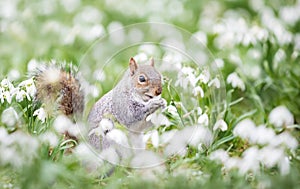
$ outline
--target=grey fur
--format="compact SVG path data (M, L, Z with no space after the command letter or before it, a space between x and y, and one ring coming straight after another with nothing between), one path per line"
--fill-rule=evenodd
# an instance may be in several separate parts
M88 117L88 121L90 125L90 130L91 130L99 126L100 121L103 119L103 115L107 113L113 115L118 122L123 125L127 127L132 146L138 148L144 148L143 142L141 140L144 130L152 126L151 122L146 120L147 116L155 112L156 110L165 105L163 99L152 99L145 103L139 95L138 95L136 87L134 83L133 79L128 70L117 85L117 86L110 91L106 94L99 100L95 104L91 110ZM147 74L149 79L153 86L147 86L147 89L157 87L157 85L161 86L161 75L157 72L153 66L145 65L140 65L135 74L139 74L141 70L146 74ZM104 135L101 142L99 137L92 133L89 136L89 140L90 144L98 150L107 148L111 146L112 144Z

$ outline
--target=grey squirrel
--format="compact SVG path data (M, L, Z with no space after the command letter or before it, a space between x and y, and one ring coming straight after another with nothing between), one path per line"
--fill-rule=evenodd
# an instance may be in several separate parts
M96 102L90 111L88 118L88 122L90 126L90 132L88 138L89 143L97 150L101 150L110 147L111 143L105 136L109 130L104 132L102 138L100 137L93 131L100 126L100 123L107 114L112 115L117 122L125 126L129 133L130 142L134 148L145 148L142 139L142 134L144 130L151 127L151 122L146 120L147 116L153 113L160 108L165 107L165 100L160 97L162 90L162 75L154 68L154 61L152 58L149 64L142 65L138 65L132 57L129 61L129 68L115 87ZM84 96L79 81L72 73L68 73L62 69L58 70L53 68L52 72L46 69L39 71L36 75L37 99L43 102L48 101L51 103L56 100L59 110L64 114L68 116L72 116L75 114L82 114L84 107ZM54 74L54 76L49 77L47 74ZM113 123L111 127L115 127Z

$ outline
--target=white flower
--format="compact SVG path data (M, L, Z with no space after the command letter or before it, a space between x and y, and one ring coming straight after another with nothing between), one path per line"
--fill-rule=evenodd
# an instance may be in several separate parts
M103 160L95 153L94 153L86 143L79 143L79 145L75 147L74 152L74 153L79 159L83 161L83 165L84 163L85 167L87 167L89 171L94 172L92 171L96 172L99 167L103 164ZM98 171L97 174L99 173Z
M202 99L204 97L204 93L203 89L199 86L196 86L193 90L194 97L195 96L200 96Z
M48 143L51 147L53 147L57 146L58 142L58 138L54 133L50 132L47 132L42 134L38 137L40 138L42 142Z
M101 129L101 133L103 133L100 135L104 135L109 132L114 128L114 124L110 119L104 118L100 121L99 125Z
M275 136L276 138L274 130L270 129L272 128L267 128L265 125L261 125L257 127L252 131L250 136L249 139L251 143L264 145L266 144L270 144L274 138Z
M190 128L185 130L188 130L185 132L189 132L190 136L191 135L189 139L188 138L187 143L195 147L198 147L199 144L204 144L207 148L212 142L212 134L210 130L206 127L201 126L197 125L198 126L188 127Z
M39 62L35 59L32 59L28 62L27 67L27 71L31 73L35 72L39 66Z
M172 105L170 105L166 107L166 111L172 115L174 116L178 116L178 113L176 107Z
M170 142L169 141L175 136L175 133L179 130L174 129L173 130L167 131L162 133L162 135L160 137L161 144L165 144Z
M193 68L189 67L183 67L178 73L178 78L176 82L175 81L175 86L179 86L178 85L184 88L185 89L187 88L188 84L189 82L194 88L199 80L199 76L198 78L195 77L194 72L195 70Z
M256 126L254 122L250 119L245 119L241 121L235 126L235 127L233 131L233 134L236 136L238 136L242 138L243 139L249 139L255 129Z
M72 125L74 126L69 127L67 131L69 135L74 137L78 138L83 131L87 131L84 129L84 125L78 122L74 124Z
M230 74L229 74L226 81L227 81L227 83L232 85L233 88L240 88L243 92L245 89L245 85L243 81L241 79L237 74L238 73L234 72Z
M10 92L8 91L4 91L2 92L0 88L0 93L1 103L4 103L4 99L5 100L10 104L12 100L12 96Z
M33 114L33 116L37 116L38 119L43 123L44 123L47 117L47 113L45 112L44 108L40 108L36 110L35 111Z
M250 147L242 154L243 158L240 165L239 164L239 169L240 173L244 174L250 171L257 172L259 169L259 159L258 155L259 153L259 149L256 147Z
M134 56L134 59L138 62L145 62L149 59L146 53L142 52L138 53L138 54Z
M106 134L107 138L113 141L117 144L121 146L129 147L129 144L128 139L125 133L122 131L118 129L113 129L108 133Z
M25 97L29 100L31 100L31 99L28 93L23 90L17 90L16 94L16 98L17 102L19 102L23 101Z
M158 132L157 130L153 130L149 132L143 136L143 142L145 143L147 142L150 137L151 139L151 141L154 148L157 148L159 145L159 137Z
M209 88L211 86L217 87L215 88L220 88L220 80L217 78L215 78L211 80L208 84Z
M273 139L271 144L276 146L281 145L283 145L292 150L295 150L298 146L298 142L289 132L285 131L286 132L283 132L278 135L274 138Z
M13 81L14 81L20 78L20 72L18 70L14 69L10 70L8 74L8 78Z
M223 149L219 149L215 151L210 154L209 159L216 161L219 161L224 164L229 158L229 157L228 153L224 150Z
M209 122L209 119L207 114L205 113L201 115L200 115L198 119L198 123L201 125L206 126L208 126Z
M5 79L3 79L0 84L0 97L1 103L4 103L5 100L10 104L15 91L15 87L13 85L10 81L11 80Z
M203 83L206 84L208 83L210 78L210 74L208 70L206 69L204 69L200 75L199 75L197 79Z
M282 127L294 124L294 119L293 115L286 107L282 105L275 108L271 111L268 118L269 118L269 122L274 125L274 126L279 128Z
M171 123L166 116L161 113L154 112L154 113L149 115L146 119L146 121L150 120L155 126L162 126L160 125L170 126L171 124Z
M36 91L37 91L34 83L33 78L30 78L30 79L23 81L18 85L18 89L19 88L24 90L25 88L26 92L31 96L29 97L34 97L36 93Z
M60 115L54 120L53 125L54 129L58 132L60 133L64 133L68 131L69 127L71 127L75 125L72 122L67 116L63 115Z
M263 148L262 148L257 155L260 160L266 167L271 168L280 162L284 157L284 150L281 148L276 148L267 146Z
M13 85L10 81L11 80L5 79L4 78L1 82L1 85L0 86L6 91L13 91L14 90L14 86Z
M214 126L213 129L214 130L220 129L222 131L226 131L228 128L227 123L222 119L221 119L217 121Z
M144 151L141 153L139 153L135 155L130 164L132 168L143 168L155 167L160 164L164 161L163 159L157 156L158 155L153 152L149 151ZM141 169L143 170L145 169Z
M116 150L113 148L107 148L109 149L105 149L101 152L100 156L102 159L107 161L112 164L116 164L115 165L119 163L120 159L118 154Z
M39 145L39 144L38 140L34 137L30 136L27 134L20 131L16 131L6 137L6 142L0 144L1 149L0 160L1 164L5 164L3 165L9 164L16 168L20 168L25 165L30 165L35 157L36 156ZM1 131L0 129L0 133L1 135Z
M223 59L218 59L220 58L214 60L214 61L218 68L223 68L224 67L224 63Z
M283 157L279 163L278 162L279 168L281 175L287 175L290 171L290 162L288 158L289 157L284 157L284 159Z
M13 107L8 107L10 108L5 109L2 113L1 119L2 123L6 124L7 126L11 127L15 126L15 125L18 121L19 117L17 113Z
M207 44L207 37L205 32L199 31L195 33L194 32L193 37L194 37L198 40L204 45L206 46Z

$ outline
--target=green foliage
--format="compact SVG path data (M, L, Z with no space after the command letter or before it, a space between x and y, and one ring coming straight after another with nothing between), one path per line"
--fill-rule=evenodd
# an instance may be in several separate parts
M299 134L300 114L300 30L299 1L200 1L196 0L176 1L167 0L159 1L92 1L66 0L40 1L12 0L0 2L0 80L9 79L12 83L14 90L1 83L0 88L0 188L184 188L299 188L300 166ZM91 171L87 165L92 161L76 151L79 146L85 142L83 138L76 139L60 133L56 127L57 116L38 114L37 110L45 106L35 101L28 88L18 85L29 76L37 64L43 64L53 59L63 63L67 71L75 64L83 74L92 92L87 94L87 114L94 101L112 88L117 82L126 68L129 57L145 53L139 48L141 44L120 50L112 38L100 44L114 29L140 22L152 22L161 21L176 25L198 36L205 47L194 47L199 56L203 54L209 59L210 82L214 77L219 78L220 86L215 88L198 79L194 87L189 83L186 88L175 83L181 79L176 71L166 69L164 73L164 83L162 96L175 111L164 111L163 114L170 123L164 127L155 125L159 136L174 130L183 130L189 126L202 125L200 118L204 114L209 116L209 123L206 127L213 134L209 144L200 143L196 146L186 142L186 154L168 157L164 163L166 168L163 173L143 176L144 171L118 166L113 168L107 163L102 164L100 170ZM271 146L236 134L238 128L244 119L251 119L256 128L270 129L276 138L284 137L286 133L291 134L285 143L275 145L275 149L282 150L282 155L289 164L289 171L284 173L284 160L273 164L263 158L258 161L258 170L249 169L243 173L242 163L250 149L254 149L261 153L248 161L250 165L253 159L259 159L263 150ZM196 65L185 53L178 63L184 68L191 68L191 72L183 74L182 79L203 74L206 68ZM228 160L237 160L241 163L228 169L228 164L211 157L220 150L228 155ZM162 155L168 144L160 144L157 148L151 138L146 145L149 149ZM169 52L162 46L155 44L157 58L163 62ZM278 115L275 120L270 117L270 113L278 106L284 106L289 111ZM140 34L133 31L133 34L125 33L125 41L135 40ZM225 120L227 129L213 128L217 120ZM145 39L151 39L155 34L150 31L140 31ZM197 85L204 91L204 96L192 94ZM217 72L213 60L217 64L217 59L223 63ZM289 123L283 123L277 128L276 121L284 120ZM24 89L23 100L17 94ZM170 39L179 37L170 32ZM238 76L231 82L227 78ZM287 119L291 113L293 121ZM38 116L45 116L45 122ZM259 137L260 133L255 133L254 137ZM271 158L277 154L268 154ZM60 124L73 125L69 122ZM148 58L154 54L146 54ZM293 140L297 143L295 148Z

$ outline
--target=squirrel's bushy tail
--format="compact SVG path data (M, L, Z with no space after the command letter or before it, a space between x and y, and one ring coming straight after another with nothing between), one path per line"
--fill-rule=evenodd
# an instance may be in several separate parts
M81 87L79 80L71 73L59 68L53 66L49 66L42 69L39 69L35 75L36 85L37 91L36 98L40 101L45 104L48 110L52 111L54 107L64 114L68 116L77 115L82 115L84 108L84 93Z

